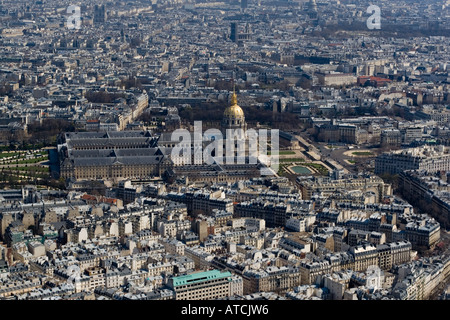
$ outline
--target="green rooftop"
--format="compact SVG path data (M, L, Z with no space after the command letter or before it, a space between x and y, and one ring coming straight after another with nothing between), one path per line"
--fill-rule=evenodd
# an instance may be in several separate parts
M219 279L226 278L232 276L232 275L229 271L223 272L219 270L211 270L209 271L201 272L175 277L172 278L173 287L177 287L178 286L191 284L195 283L199 283L215 279Z

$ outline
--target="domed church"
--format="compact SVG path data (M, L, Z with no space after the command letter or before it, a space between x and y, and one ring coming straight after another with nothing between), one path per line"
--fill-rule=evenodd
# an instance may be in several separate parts
M249 143L247 135L247 124L245 121L245 117L243 109L237 104L237 94L233 91L231 98L231 105L225 109L221 124L221 130L223 137L223 149L225 158L224 160L229 164L233 163L242 164L246 163L249 159L245 159L249 156ZM227 153L227 146L234 149L232 151Z
M237 103L237 96L234 91L231 98L231 105L225 109L221 125L222 133L224 138L226 138L226 133L227 129L243 129L244 133L247 129L247 125L245 121L245 117L244 112L241 107Z
M231 96L230 105L224 110L220 128L214 129L210 132L205 132L200 143L195 143L194 132L191 132L191 139L188 144L192 147L190 154L193 156L190 163L186 163L182 157L178 157L183 161L176 162L170 175L183 176L187 178L186 182L191 181L214 182L235 182L262 176L263 175L274 175L271 170L268 174L266 164L260 160L258 151L260 150L261 141L267 152L267 142L264 136L267 136L267 131L260 141L260 133L251 128L248 130L243 109L238 105L237 96L234 90ZM165 140L172 147L180 141L173 140L170 136L170 140L160 139L158 143L165 144Z

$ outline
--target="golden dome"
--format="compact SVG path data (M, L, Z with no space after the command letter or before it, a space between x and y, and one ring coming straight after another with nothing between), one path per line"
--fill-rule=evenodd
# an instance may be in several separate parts
M242 109L237 103L237 97L235 93L234 92L231 98L231 106L227 107L224 112L224 117L231 117L235 118L244 117L244 113Z

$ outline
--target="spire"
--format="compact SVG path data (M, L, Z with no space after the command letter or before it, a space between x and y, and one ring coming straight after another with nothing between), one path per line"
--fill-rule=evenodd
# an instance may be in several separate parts
M231 99L231 106L237 105L237 96L235 90L234 74L234 71L233 74L233 93Z
M233 93L231 99L231 104L232 106L237 105L237 96L234 90L233 89Z

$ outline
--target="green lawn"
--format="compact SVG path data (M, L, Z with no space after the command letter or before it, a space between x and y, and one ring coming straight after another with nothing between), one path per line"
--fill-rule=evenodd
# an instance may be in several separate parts
M298 162L303 162L306 161L302 158L287 158L283 159L281 158L280 157L279 162L291 163Z
M3 172L4 175L13 177L22 176L26 178L24 179L31 179L35 178L48 179L49 177L49 168L47 167L29 166L31 167L15 167L7 169L9 171L7 172ZM23 179L25 178L21 178L19 179Z
M44 155L36 158L26 159L25 157L21 157L18 159L9 159L5 161L2 162L2 164L32 164L48 160L48 155Z
M19 155L21 153L9 152L1 152L0 155L0 159L3 158L5 158Z
M47 167L31 166L29 167L16 167L11 169L11 170L15 170L29 172L49 172L49 168Z
M277 153L280 155L292 155L297 154L293 151L286 150L282 150ZM269 150L268 155L271 155L271 153Z
M37 163L43 161L48 160L48 156L44 156L42 157L37 158L33 159L21 160L18 161L18 164L30 164Z
M323 165L315 163L305 163L301 165L312 167L316 169L320 174L324 175L328 175L329 172L328 171Z

